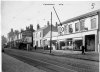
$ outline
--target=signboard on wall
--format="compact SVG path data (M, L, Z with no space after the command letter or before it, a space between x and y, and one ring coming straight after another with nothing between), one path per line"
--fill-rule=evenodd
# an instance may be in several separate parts
M32 42L32 37L25 37L24 41L30 43Z
M61 25L63 26L58 26L58 35L62 35L67 34L68 30L68 25L66 24Z

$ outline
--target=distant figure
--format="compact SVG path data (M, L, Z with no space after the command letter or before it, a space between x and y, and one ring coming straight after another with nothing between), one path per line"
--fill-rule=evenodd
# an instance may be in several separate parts
M48 50L48 46L47 44L47 48Z
M3 52L5 52L3 48L2 51Z
M37 47L35 44L35 51Z
M82 54L85 54L85 47L83 45L81 46Z

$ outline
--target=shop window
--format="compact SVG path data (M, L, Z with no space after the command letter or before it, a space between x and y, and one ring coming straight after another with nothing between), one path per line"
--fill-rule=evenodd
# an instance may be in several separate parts
M70 40L68 41L67 42L67 46L72 46L72 41Z
M79 31L79 22L75 23L75 30L76 32Z
M69 26L69 33L72 33L73 32L72 25L71 23Z
M97 28L96 27L96 18L92 18L94 19L91 19L91 29Z
M72 39L67 39L67 46L72 46L72 41L73 43Z
M83 19L81 20L80 21L80 30L83 31L84 29L84 24L85 20Z
M64 34L67 34L67 29L68 31L67 26L69 25L65 24L67 25L64 25Z

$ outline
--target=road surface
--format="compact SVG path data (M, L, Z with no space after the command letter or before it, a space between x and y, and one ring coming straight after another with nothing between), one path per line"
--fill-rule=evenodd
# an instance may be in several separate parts
M61 57L50 55L39 53L34 52L30 52L22 50L12 49L5 49L5 53L14 57L20 60L33 66L46 71L49 72L99 72L99 62L84 60L69 58Z

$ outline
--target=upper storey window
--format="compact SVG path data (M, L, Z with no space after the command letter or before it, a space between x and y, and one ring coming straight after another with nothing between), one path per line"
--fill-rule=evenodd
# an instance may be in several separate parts
M81 20L80 21L80 30L83 31L84 30L85 20L83 19Z
M71 23L69 26L69 33L72 33L73 32L72 25Z
M75 24L75 31L78 32L80 28L79 29L80 25L79 24L81 23L78 22L76 23Z
M97 28L96 27L96 18L92 18L91 21L91 29Z

